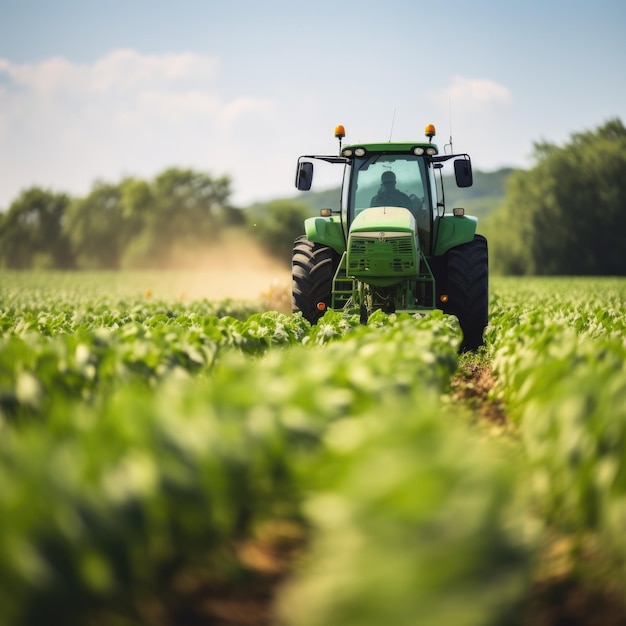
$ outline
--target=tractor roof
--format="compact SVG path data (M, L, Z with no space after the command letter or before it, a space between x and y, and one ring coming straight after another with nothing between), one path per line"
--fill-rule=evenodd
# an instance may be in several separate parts
M436 144L425 142L382 142L380 143L356 143L343 146L342 151L344 155L346 150L352 150L352 154L358 148L364 148L369 153L383 152L408 153L412 153L415 148L421 148L425 151L429 148L434 148L435 150L433 154L438 154L438 149Z

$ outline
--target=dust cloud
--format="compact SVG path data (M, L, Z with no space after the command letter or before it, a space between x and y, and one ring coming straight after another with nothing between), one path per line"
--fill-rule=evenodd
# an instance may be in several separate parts
M172 268L154 274L145 289L153 296L174 296L184 300L207 299L215 301L228 299L254 301L262 300L274 302L276 309L285 312L291 312L291 270L287 260L282 262L266 252L254 241L247 238L239 238L235 241L216 243L198 250L188 250L178 256L181 269Z

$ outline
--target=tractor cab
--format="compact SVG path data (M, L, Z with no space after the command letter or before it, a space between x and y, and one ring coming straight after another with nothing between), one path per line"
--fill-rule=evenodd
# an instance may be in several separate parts
M424 129L429 142L396 142L374 143L342 146L341 142L346 133L343 126L336 126L335 135L340 140L340 152L338 156L304 155L299 158L295 186L300 190L309 190L313 179L314 159L345 165L341 198L341 220L331 217L333 212L328 209L322 209L322 217L342 226L343 235L330 245L340 253L346 248L338 242L352 227L354 220L361 221L360 214L374 207L401 207L409 211L415 221L415 233L419 238L420 247L426 255L434 254L439 218L445 216L445 201L441 171L444 162L454 158L455 183L460 187L472 186L471 160L467 154L449 155L439 155L438 148L432 141L436 131L434 125L430 124ZM447 242L445 233L443 242L437 247L439 254L457 242ZM462 216L465 212L455 209L454 216ZM435 175L436 170L440 175L438 184ZM375 219L370 214L368 221ZM332 227L324 230L332 231ZM450 229L444 229L446 234Z
M436 193L432 170L428 168L423 157L409 152L391 152L387 150L383 152L372 152L360 157L354 157L351 167L347 168L344 184L348 187L344 194L347 223L349 227L363 212L375 207L394 207L403 208L410 213L415 225L415 231L419 236L421 248L429 250L431 242L431 233L436 212Z

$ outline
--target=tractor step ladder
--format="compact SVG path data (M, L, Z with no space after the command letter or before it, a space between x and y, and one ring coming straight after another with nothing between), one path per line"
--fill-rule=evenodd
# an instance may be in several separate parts
M425 308L427 309L436 308L436 296L435 279L431 267L422 251L420 249L420 272L415 282L422 285L423 289L419 295L425 296L427 300L430 300L430 303L424 302L419 302L418 308ZM430 294L426 295L429 290Z
M336 310L342 309L350 300L353 297L355 284L353 279L347 276L347 255L344 251L339 265L333 279L332 290L332 308Z

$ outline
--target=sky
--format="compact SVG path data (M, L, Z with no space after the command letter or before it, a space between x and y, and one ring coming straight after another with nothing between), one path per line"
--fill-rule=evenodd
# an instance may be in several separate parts
M7 209L22 191L35 185L81 198L99 181L117 183L129 176L150 180L169 167L191 168L215 177L229 175L234 206L298 195L293 183L299 154L337 154L336 124L346 126L346 143L373 141L422 141L425 124L435 123L440 150L452 137L454 150L471 154L474 170L493 171L503 167L533 167L534 143L546 141L564 146L574 133L593 130L614 117L626 122L626 1L528 0L519 3L502 0L316 0L308 3L291 0L166 0L0 0L0 209ZM336 169L318 174L317 187L327 187L339 181Z

